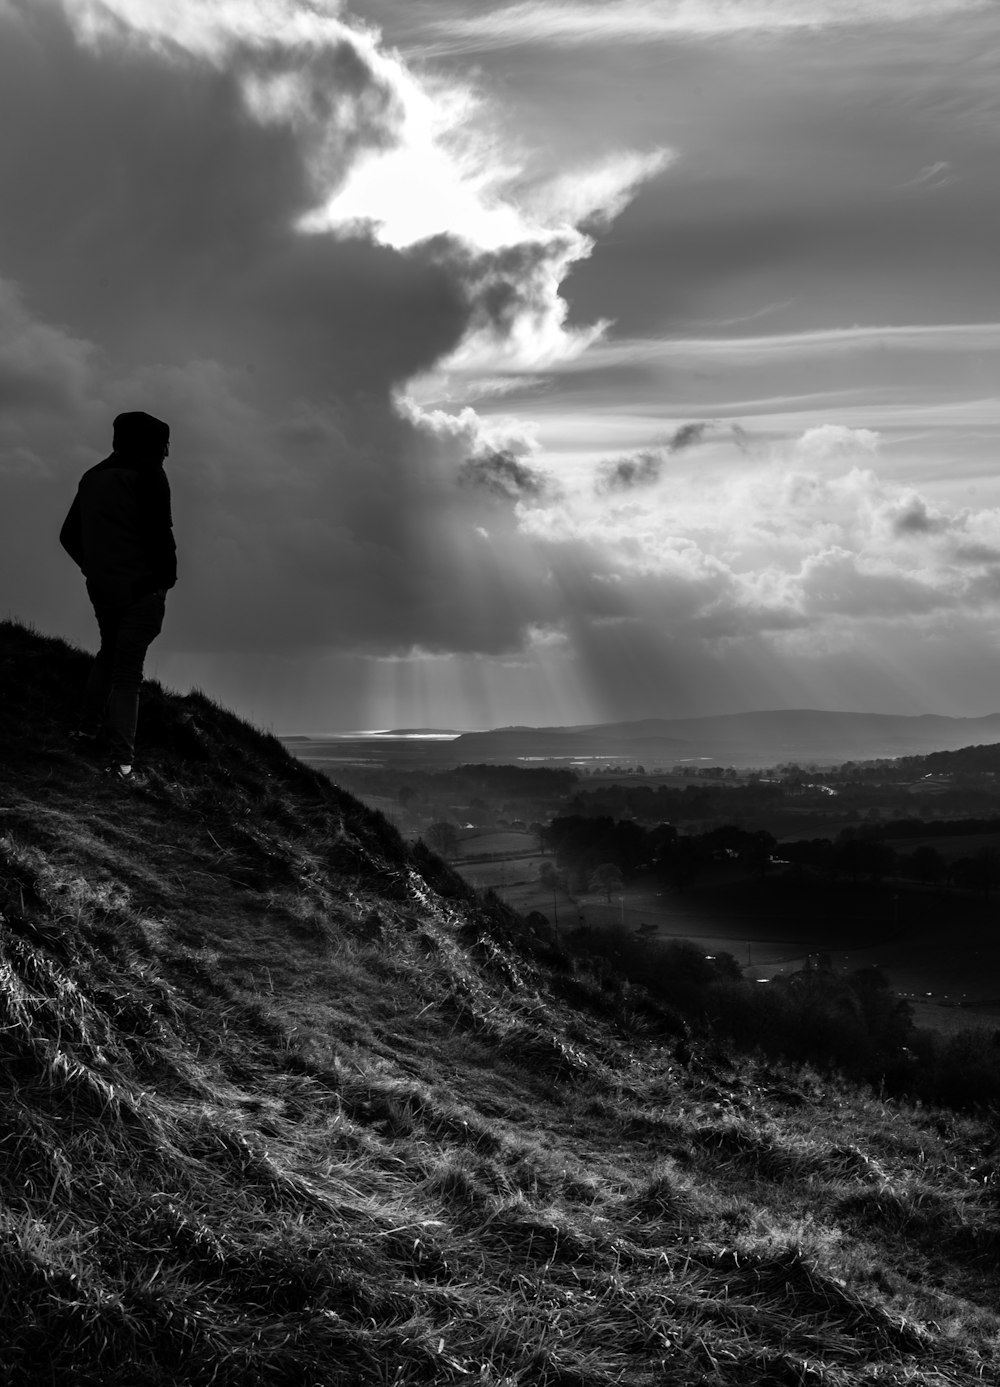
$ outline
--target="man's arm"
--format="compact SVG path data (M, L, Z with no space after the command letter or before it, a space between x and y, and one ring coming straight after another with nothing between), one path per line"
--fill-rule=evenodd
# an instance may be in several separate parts
M144 477L140 495L141 519L150 565L160 587L167 589L174 587L177 578L176 547L173 535L169 483L162 468L156 468Z
M84 564L79 496L77 494L66 517L60 532L59 539L62 546L82 571Z

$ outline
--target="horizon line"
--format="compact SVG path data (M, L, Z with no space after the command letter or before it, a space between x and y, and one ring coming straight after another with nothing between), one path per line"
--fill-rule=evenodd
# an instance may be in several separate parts
M626 726L652 722L682 722L775 714L811 713L829 716L866 717L889 717L915 720L931 718L969 722L1000 718L1000 708L981 714L952 714L932 712L907 713L838 708L834 709L802 706L745 709L716 713L654 714L633 718L611 718L600 721L553 724L514 723L463 729L439 729L431 728L416 730L395 728L326 730L322 731L281 731L274 734L279 740L296 738L300 739L394 737L403 740L431 740L450 741L462 736L517 731L587 731L612 726Z

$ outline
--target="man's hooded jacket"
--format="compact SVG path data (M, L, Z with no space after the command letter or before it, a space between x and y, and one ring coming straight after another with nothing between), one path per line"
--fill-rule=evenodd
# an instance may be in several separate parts
M114 420L113 453L82 475L76 496L60 532L60 542L83 572L93 599L123 606L153 591L169 589L176 583L176 550L173 536L169 485L163 466L164 451L169 442L169 426L152 416L140 411L121 414Z

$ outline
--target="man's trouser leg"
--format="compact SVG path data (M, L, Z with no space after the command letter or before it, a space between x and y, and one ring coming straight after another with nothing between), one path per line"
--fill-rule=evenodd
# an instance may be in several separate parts
M120 615L120 609L98 601L91 596L100 632L100 647L93 661L84 691L80 717L81 728L88 733L96 733L105 723L111 690L113 665Z
M162 629L165 607L165 593L156 591L121 607L94 602L101 636L101 648L96 656L85 696L85 709L98 708L107 718L116 757L125 765L133 762L139 698L145 657L149 646Z

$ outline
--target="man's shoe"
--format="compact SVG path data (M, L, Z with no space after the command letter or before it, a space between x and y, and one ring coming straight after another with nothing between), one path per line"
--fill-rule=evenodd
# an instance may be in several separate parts
M133 764L127 763L114 762L106 768L106 773L110 778L141 787L147 783L147 778Z

